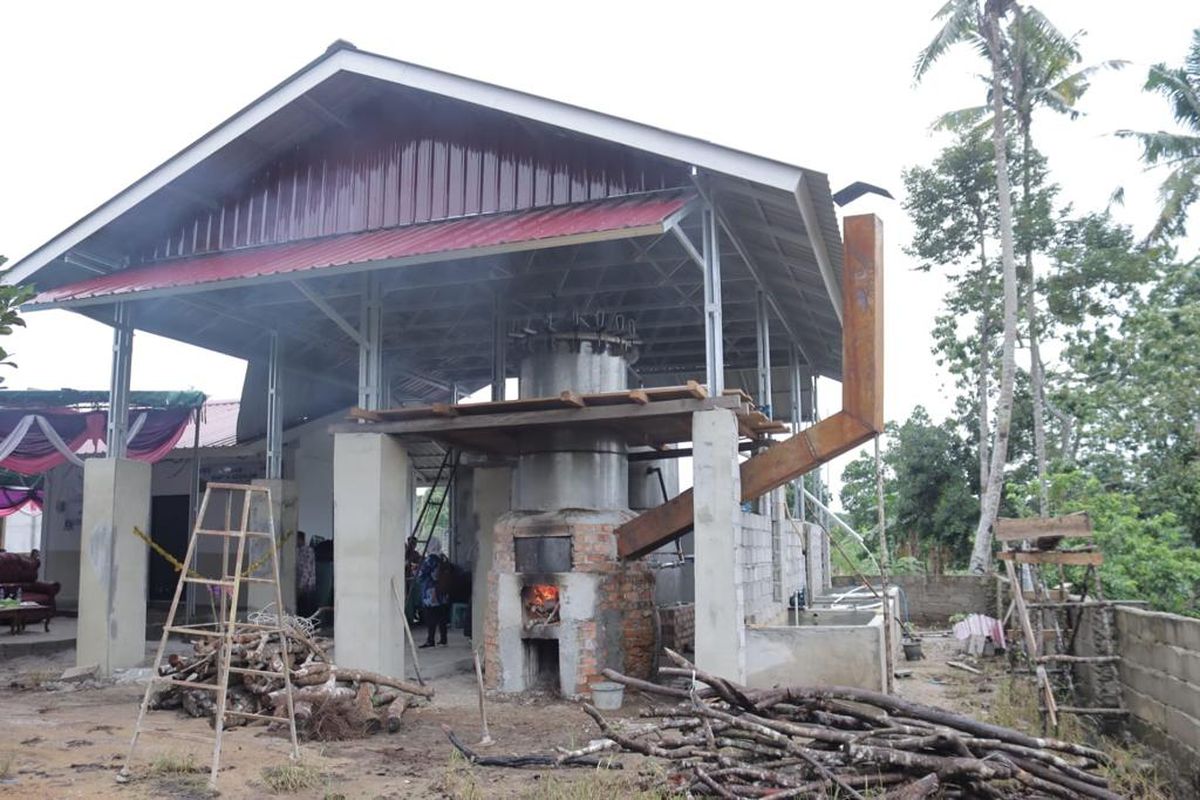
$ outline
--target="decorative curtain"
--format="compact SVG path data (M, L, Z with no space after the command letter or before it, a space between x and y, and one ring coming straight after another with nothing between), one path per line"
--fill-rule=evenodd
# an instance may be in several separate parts
M39 474L67 461L81 467L83 462L76 453L86 442L94 442L98 446L106 441L107 411L79 412L58 409L33 412L26 410L0 410L0 466L24 474ZM129 458L154 463L167 455L178 442L194 411L190 408L145 409L130 412L127 454Z
M0 517L7 517L27 506L33 511L41 511L43 503L43 491L39 488L15 487L0 486Z

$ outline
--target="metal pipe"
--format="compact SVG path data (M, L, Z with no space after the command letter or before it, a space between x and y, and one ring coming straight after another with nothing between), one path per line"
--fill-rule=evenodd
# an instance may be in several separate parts
M270 479L282 479L283 424L282 389L280 376L282 343L277 332L271 332L269 339L269 348L267 386L267 410L266 465L265 478Z
M197 523L200 481L200 430L203 406L195 408L193 415L194 433L192 445L192 454L191 477L189 488L189 535L195 528ZM195 614L195 601L194 584L189 583L185 588L186 593L185 602L185 622L191 624Z
M493 310L492 367L491 398L493 402L503 401L505 397L506 371L506 328L501 300L498 294L494 297Z
M852 536L860 545L871 559L878 569L879 563L861 535L836 515L814 495L805 488L804 494L808 501L826 514L830 520L834 522Z
M113 326L113 337L110 382L109 409L106 435L107 457L113 459L124 458L127 451L128 420L133 330L130 323L130 310L125 302L115 304Z
M893 634L891 604L889 596L889 588L890 580L888 572L889 560L884 503L883 475L878 434L874 440L875 484L881 556L879 560L883 606L885 665L885 690L890 693L894 691L894 656L892 640Z
M376 272L364 273L361 300L361 310L359 324L360 339L359 352L359 407L370 410L379 410L382 406L382 341L381 300L379 276Z
M760 288L756 293L756 330L758 385L758 404L763 413L770 417L773 395L772 387L770 337L770 321L766 293Z
M721 269L719 243L719 229L712 205L706 205L702 212L702 251L704 264L705 353L706 357L706 382L710 396L718 396L724 391L724 359L722 333L723 324L722 317Z

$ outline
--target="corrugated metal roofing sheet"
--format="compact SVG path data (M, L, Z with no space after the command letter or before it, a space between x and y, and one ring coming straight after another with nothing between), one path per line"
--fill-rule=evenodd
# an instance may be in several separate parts
M240 404L239 400L210 400L203 405L201 416L199 445L203 448L232 446L237 444L236 430ZM191 449L195 442L195 424L194 417L188 424L174 449Z
M200 285L285 275L373 262L415 259L449 253L470 257L476 251L489 252L497 248L524 249L515 245L541 246L576 243L581 237L622 232L637 236L640 229L663 230L664 222L695 198L691 191L671 190L581 203L398 227L273 246L257 247L205 256L169 260L124 270L43 291L32 301L32 305L63 303Z

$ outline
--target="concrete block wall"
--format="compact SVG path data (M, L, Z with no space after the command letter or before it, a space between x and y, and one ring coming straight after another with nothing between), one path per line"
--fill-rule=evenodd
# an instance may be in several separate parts
M1200 792L1200 619L1122 606L1115 610L1119 650L1121 659L1119 671L1124 704L1129 711L1135 732L1152 747L1165 749L1180 770L1179 782L1194 792Z
M908 619L917 625L936 626L947 626L950 616L961 613L978 613L996 616L996 583L992 576L951 575L905 575L891 577L891 584L903 590L901 613L905 611L905 599L907 604ZM846 589L860 585L861 581L855 576L835 576L832 580L834 594L839 588ZM873 585L879 586L880 576L867 576Z
M769 517L749 512L742 512L739 533L739 550L741 565L741 578L745 600L745 615L747 624L773 624L783 621L786 617L789 597L805 585L804 544L787 523L782 526L782 579L780 591L776 593L774 578L775 570L775 551L772 539L772 522Z
M695 606L691 603L682 603L659 608L660 632L662 646L681 653L694 651L695 628Z

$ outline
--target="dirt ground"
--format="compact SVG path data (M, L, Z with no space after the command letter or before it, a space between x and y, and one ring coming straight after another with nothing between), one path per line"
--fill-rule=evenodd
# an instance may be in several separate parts
M71 651L55 656L29 656L0 662L0 798L204 798L213 734L206 720L191 718L177 711L149 712L132 770L135 778L127 784L116 783L128 747L144 685L136 683L57 689L53 679L73 664ZM629 769L598 779L592 769L526 770L469 767L448 742L441 725L450 726L468 745L479 740L478 698L473 674L461 674L435 681L437 696L430 704L407 711L401 731L347 742L302 744L302 762L320 779L315 787L278 796L323 799L443 797L478 798L624 797L636 794L645 777L637 773L638 759L630 759ZM496 745L479 751L486 754L549 753L554 746L579 747L598 735L592 721L574 705L543 696L517 700L489 699L489 726ZM275 794L265 780L264 769L288 764L288 740L258 726L233 729L224 736L219 784L221 798L258 798ZM636 713L629 703L622 715Z
M312 785L297 791L277 791L268 780L268 771L289 764L287 739L260 726L235 729L224 737L219 796L231 798L281 796L322 800L431 797L464 800L503 798L602 800L631 797L658 798L656 765L637 756L621 757L625 770L601 773L590 769L521 769L470 767L451 747L441 727L449 726L469 745L480 737L474 675L461 674L435 681L437 696L430 704L407 711L401 731L347 742L302 744L302 769ZM206 720L190 718L178 711L150 712L129 784L117 784L143 688L136 682L59 689L53 679L73 663L71 650L54 657L23 657L0 663L0 798L204 798L213 737ZM963 656L952 637L926 634L923 639L924 660L896 664L912 674L896 681L897 692L907 698L1033 732L1036 710L1015 706L1005 658L973 659ZM554 747L578 748L598 735L590 719L574 704L543 696L488 699L490 731L498 744L479 751L488 755L550 753ZM636 716L640 700L627 694L625 708L615 716ZM979 667L981 675L947 666L948 659Z

